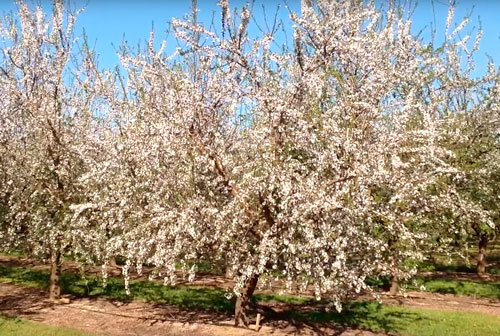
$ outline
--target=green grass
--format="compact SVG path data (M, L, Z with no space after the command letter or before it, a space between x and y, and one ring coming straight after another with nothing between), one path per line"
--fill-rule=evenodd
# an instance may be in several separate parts
M280 295L260 293L254 295L255 302L273 302L284 303L293 305L297 305L309 303L309 304L317 302L315 299L307 297L303 297L287 295Z
M293 305L308 304L310 309L302 311L296 306L278 314L274 317L304 323L313 323L332 324L402 335L413 336L445 335L500 336L500 317L484 315L476 313L433 310L384 305L373 302L356 302L348 304L341 314L334 311L327 312L319 308L324 305L325 301L320 302L316 310L313 306L315 301L308 298L282 295L258 294L253 299L259 303L274 301ZM108 285L104 288L99 278L90 276L86 280L76 274L63 274L61 283L63 293L84 297L103 297L124 300L141 300L178 306L185 309L211 311L231 315L234 308L234 299L227 300L222 289L185 286L171 287L148 281L131 281L129 297L125 292L122 280L114 278L108 280ZM42 288L48 287L48 272L23 268L0 266L0 281ZM478 284L458 286L456 288L464 288L479 294L481 287L484 295L498 295L498 287L487 287L492 284ZM436 281L426 283L429 288L437 291L448 283L440 283ZM37 332L32 335L44 335Z
M48 326L38 323L27 321L22 320L15 318L7 318L0 315L0 335L5 336L74 336L90 336L91 334L81 332L65 328Z
M24 251L20 250L10 250L6 251L1 251L1 255L9 256L20 257L25 257L26 255L26 253Z
M18 249L16 250L4 250L0 251L0 255L7 256L22 258L24 258L30 256L30 258L35 258L36 260L36 257L32 255L30 255L25 251ZM66 260L74 260L74 258L72 256L68 255L63 255L63 259Z
M423 285L424 291L445 294L455 294L483 298L500 299L500 283L496 282L476 281L463 281L459 280L435 277L416 277L407 283L407 288L410 290L421 290ZM371 286L377 288L389 289L390 285L389 279L385 277L382 277L377 279L367 279L366 283Z
M408 287L409 289L418 290L420 286L424 285L425 291L446 294L454 294L477 297L496 299L500 299L500 283L468 281L463 281L450 279L432 278L415 278Z
M374 302L355 302L348 305L342 314L334 312L328 313L318 311L305 313L296 311L287 313L289 319L319 323L334 323L346 326L374 331L400 335L417 336L460 336L464 335L471 336L491 336L500 335L500 317L468 312L458 312L412 308L399 306L384 305Z
M227 300L225 291L221 289L191 286L165 286L161 283L149 281L129 281L130 296L125 293L123 280L118 278L109 278L105 288L100 277L86 276L85 278L78 274L64 273L61 277L61 290L63 294L69 294L79 297L103 297L122 300L139 300L149 302L173 305L183 308L232 313L234 309L235 298ZM25 268L0 266L0 281L40 288L48 288L49 272ZM253 298L255 302L268 302L272 301L293 304L299 304L314 300L308 298L284 295L257 294Z
M442 262L423 262L418 266L419 271L428 272L436 272L453 273L457 272L470 273L476 273L476 269L475 265L467 265L462 262L464 261L456 261L456 263L449 264ZM486 271L490 274L500 274L500 267L496 266L490 264ZM492 263L493 261L491 256L489 262Z

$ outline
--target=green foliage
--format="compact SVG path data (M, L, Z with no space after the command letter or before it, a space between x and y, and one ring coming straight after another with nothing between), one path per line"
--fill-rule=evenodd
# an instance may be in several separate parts
M65 328L48 326L38 323L26 321L21 320L17 318L7 318L0 315L0 335L5 336L34 336L32 335L41 336L90 336L91 334L81 332Z

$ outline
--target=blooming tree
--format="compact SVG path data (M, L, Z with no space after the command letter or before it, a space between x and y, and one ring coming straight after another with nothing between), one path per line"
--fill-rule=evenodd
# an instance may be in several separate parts
M447 241L458 247L461 253L472 236L478 241L478 251L477 270L480 274L485 272L485 255L488 241L493 238L498 227L498 194L496 185L498 181L498 132L499 126L498 103L499 96L498 85L498 70L492 62L488 63L488 71L482 76L472 75L475 68L474 55L479 49L482 32L478 31L475 35L463 34L469 20L466 16L453 30L451 24L454 18L454 8L451 7L448 16L444 42L440 47L430 51L433 55L428 57L439 59L434 66L432 81L432 91L437 92L442 97L438 111L443 122L441 143L455 155L448 157L447 162L459 172L459 178L442 180L434 189L434 195L438 191L447 196L446 206L430 213L427 230L439 236L441 243ZM431 221L444 221L450 223L444 230L436 230Z
M17 17L4 17L0 25L2 40L0 78L2 111L0 116L2 156L2 178L5 183L2 188L2 206L6 205L8 210L2 226L2 247L7 248L17 247L51 261L50 299L57 300L60 295L59 279L63 254L84 249L79 238L86 236L85 229L72 224L72 205L81 203L83 199L79 185L80 178L86 172L92 152L91 141L95 136L94 105L92 97L86 93L82 82L84 75L80 67L68 67L73 56L72 49L74 44L73 31L75 15L65 11L62 2L58 1L54 3L52 16L47 17L40 6L31 10L24 2L19 2Z
M487 271L486 252L489 241L495 237L498 230L499 217L498 198L499 200L498 188L499 168L498 164L500 145L499 141L498 86L498 75L493 72L495 80L485 83L486 89L474 92L475 100L470 99L467 108L459 112L449 125L449 135L446 140L447 145L455 154L451 163L463 172L463 177L455 182L456 195L454 205L449 207L456 208L453 212L458 227L456 239L467 247L468 240L476 240L478 249L476 269L478 274L482 275Z
M497 211L492 206L495 193L490 193L480 202L471 195L471 187L481 183L471 170L470 157L480 157L470 147L489 147L488 161L493 159L495 147L497 111L495 103L498 96L496 90L498 75L494 65L490 63L487 72L481 76L473 76L471 72L475 69L474 56L479 49L482 32L478 31L475 35L462 34L470 20L465 18L452 29L452 23L455 18L453 5L449 11L446 25L444 41L438 47L433 40L418 51L421 59L421 71L426 74L422 86L412 86L421 101L432 108L438 121L437 141L449 154L440 157L447 162L441 169L446 168L451 174L441 174L430 180L428 184L415 199L404 204L390 202L391 206L396 206L392 213L397 214L400 206L420 207L422 211L414 212L415 217L411 220L413 229L421 232L420 249L430 253L438 251L449 255L453 252L463 253L466 246L465 241L470 232L476 233L479 226L483 227L491 236ZM492 165L484 161L475 161L474 173L482 174L483 185L494 186L495 174ZM408 127L426 129L422 119L417 113ZM385 188L381 194L383 202L387 202L394 193ZM392 244L396 248L392 253L397 254L404 245ZM397 285L394 281L391 291L397 289ZM489 207L479 204L482 202L489 202ZM469 127L474 123L479 127ZM475 132L474 136L467 135ZM406 262L402 259L398 262Z
M368 288L364 280L370 276L397 274L401 279L412 272L402 260L421 258L420 241L425 238L425 230L416 224L433 207L443 207L443 198L430 198L428 190L443 178L453 178L456 171L445 162L452 154L441 145L441 107L445 97L433 89L432 70L439 66L439 59L425 56L426 47L411 32L411 22L400 16L400 8L392 7L385 15L373 5L352 1L319 1L313 6L304 6L302 16L291 13L294 25L294 46L277 51L272 44L276 31L268 32L258 39L249 39L247 31L251 13L245 6L234 19L227 1L221 1L222 31L218 34L192 20L174 22L177 36L186 46L170 57L153 47L153 34L145 52L122 54L122 64L127 71L128 82L122 84L122 93L105 93L119 134L114 163L119 176L115 186L97 198L103 200L115 199L120 208L107 207L121 233L109 241L129 259L125 270L134 263L140 269L144 263L154 264L167 283L175 281L176 263L186 264L191 275L196 271L196 261L205 258L224 258L236 281L234 292L237 297L235 323L247 325L249 301L259 281L264 286L279 278L285 289L312 290L317 297L328 295L340 310L341 303L348 295ZM182 57L195 53L198 76L186 74Z

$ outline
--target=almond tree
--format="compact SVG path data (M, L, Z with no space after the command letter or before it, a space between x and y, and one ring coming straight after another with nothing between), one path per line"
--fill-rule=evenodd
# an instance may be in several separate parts
M488 151L495 151L495 131L497 116L495 105L497 93L494 89L498 76L494 64L489 64L488 70L483 76L473 76L471 72L475 69L474 56L479 49L482 32L480 30L472 35L463 33L468 29L469 18L465 18L452 28L455 8L451 5L446 24L444 42L438 47L433 40L418 52L422 60L421 71L427 74L421 86L412 86L419 98L427 105L432 104L436 117L440 120L439 143L451 153L443 158L455 174L434 179L422 192L426 193L406 204L392 203L395 207L393 212L398 214L398 208L409 206L423 208L412 221L414 230L420 230L426 238L421 240L419 248L431 253L437 251L449 255L453 252L463 253L466 247L464 238L481 223L482 227L491 233L496 211L491 207L494 196L490 193L487 198L490 202L490 209L482 205L470 195L472 184L479 184L478 176L471 175L471 165L464 162L464 156L480 158L471 148L471 141L488 142ZM494 190L494 173L486 162L480 164L477 160L474 168L475 174L481 174L484 182L488 181ZM425 128L422 118L417 113L409 127ZM384 188L380 194L382 202L387 202L392 196L391 188ZM398 287L397 281L392 281L391 291L394 295ZM405 246L392 244L396 255ZM483 125L479 127L470 127L473 123ZM389 239L394 243L397 237L393 236ZM394 274L393 280L397 280L398 276ZM398 262L407 262L403 258ZM466 134L475 133L473 137Z
M105 94L118 121L114 122L119 141L114 163L120 172L116 188L109 189L120 208L112 210L125 215L112 216L122 228L114 243L140 269L143 263L154 264L167 283L175 281L175 267L178 262L188 265L191 275L196 271L196 261L205 258L225 258L236 281L233 291L236 295L235 324L247 325L250 299L258 283L265 286L277 278L285 289L312 290L316 297L329 296L339 310L345 298L368 288L364 280L370 276L398 274L402 279L413 272L400 261L421 258L420 243L427 233L415 223L434 207L443 208L447 197L429 197L428 191L443 178L453 179L457 171L445 161L453 154L441 146L443 119L439 118L445 98L439 91L432 91L433 63L439 68L439 59L425 56L426 47L411 32L411 22L400 16L400 7L392 7L385 15L373 5L352 1L320 1L303 9L303 17L290 13L295 25L293 48L277 49L272 45L276 32L272 30L254 41L246 34L251 14L248 8L232 13L227 1L220 1L223 27L218 34L193 21L174 21L177 36L186 46L170 57L153 48L153 35L146 51L121 56L129 80L122 85L122 94ZM185 73L182 57L195 52L199 77ZM381 193L388 188L390 197L381 202Z
M463 178L457 181L455 187L458 193L455 215L460 217L455 220L461 225L460 234L455 236L466 245L471 238L476 241L478 250L476 268L477 273L482 275L486 272L487 262L486 258L488 243L495 237L499 227L499 208L498 201L499 195L498 186L500 174L499 167L500 144L499 139L499 101L498 74L492 72L489 78L494 77L494 81L483 83L483 90L475 92L475 99L468 99L468 106L458 113L450 125L450 133L447 139L447 146L456 153L451 163L463 172Z
M50 279L50 300L57 300L60 295L60 279L62 258L65 253L77 253L85 248L80 239L86 235L85 228L73 225L71 205L83 202L79 186L80 177L87 171L87 157L92 150L88 145L95 136L94 109L92 96L86 94L82 81L84 76L79 67L70 66L70 61L75 60L72 50L74 44L73 29L76 15L65 11L61 1L55 1L51 17L47 17L40 6L32 10L23 2L19 2L17 16L3 18L0 24L2 40L0 77L2 106L1 118L2 155L7 164L2 166L7 188L2 190L2 196L7 195L8 213L7 219L2 227L2 244L6 247L16 247L30 251L33 255L50 259L51 264Z
M439 235L441 241L447 240L459 248L459 252L463 252L470 238L476 239L478 244L477 272L481 274L485 272L486 262L486 250L488 241L494 237L498 227L498 160L499 148L498 135L499 125L498 102L499 97L498 80L499 76L497 67L490 61L486 73L480 76L471 74L475 68L474 56L479 49L482 32L480 30L474 35L464 33L469 21L468 16L452 29L451 24L454 18L454 6L449 11L445 33L445 41L440 47L431 51L433 57L440 60L433 73L432 90L440 93L443 98L439 111L444 122L442 144L455 154L449 157L448 163L460 172L460 178L441 181L441 188L450 188L454 191L446 208L441 210L435 220L452 222L447 231L434 231ZM428 225L432 231L434 225Z

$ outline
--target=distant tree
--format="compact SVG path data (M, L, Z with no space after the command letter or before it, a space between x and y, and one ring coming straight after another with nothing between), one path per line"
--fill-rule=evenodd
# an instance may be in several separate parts
M474 103L473 108L456 116L451 128L453 132L448 139L450 148L455 153L453 164L463 172L463 178L457 181L456 188L462 201L456 205L460 208L454 213L459 216L456 220L461 226L461 234L456 236L467 245L471 239L476 241L478 251L476 269L477 273L482 275L486 272L487 262L486 258L488 243L496 237L499 227L500 206L498 201L500 197L499 185L500 181L500 138L499 98L498 75L494 84L487 91L484 96L478 97L480 102Z
M415 198L411 202L401 203L388 202L395 191L391 186L387 186L379 191L380 201L390 204L396 217L401 207L420 207L422 211L413 212L415 216L411 220L412 230L419 230L422 235L418 249L432 253L438 251L448 256L455 252L463 255L467 247L467 239L475 235L484 243L486 238L479 238L482 232L488 237L492 238L498 211L495 200L497 185L494 158L498 149L498 110L497 106L498 94L498 71L491 62L488 67L488 71L482 76L472 75L475 68L474 55L479 49L482 33L479 29L475 35L462 35L463 31L467 29L468 17L459 22L455 28L450 27L455 18L453 5L449 10L445 32L445 40L439 45L432 41L419 51L422 62L420 71L426 74L421 86L413 85L405 88L414 90L417 97L427 106L431 106L438 121L437 142L450 154L442 157L452 174L439 176L422 191L425 195L414 193ZM408 126L417 129L426 129L424 116L416 112ZM397 244L397 237L388 234L395 254L409 247ZM392 281L391 292L395 293L398 288L397 281ZM400 258L398 263L407 263L406 259ZM396 272L392 278L396 280L398 276ZM479 260L483 259L480 252Z
M446 240L456 246L462 253L471 239L476 240L478 245L477 272L483 274L486 268L486 251L488 242L495 237L499 226L499 205L498 200L500 196L498 189L500 172L498 164L500 146L499 137L500 124L499 103L499 70L491 61L485 74L480 76L472 74L475 68L474 56L479 49L482 32L478 30L472 42L470 34L462 34L469 20L466 18L452 30L451 23L454 18L454 8L451 6L448 17L445 42L431 53L442 62L434 71L432 90L440 93L442 100L438 112L444 122L441 143L454 154L449 157L448 163L458 171L460 177L452 180L441 180L440 188L451 188L453 192L448 204L436 219L440 221L444 220L452 222L447 231L435 231L435 235L440 237L442 242Z

